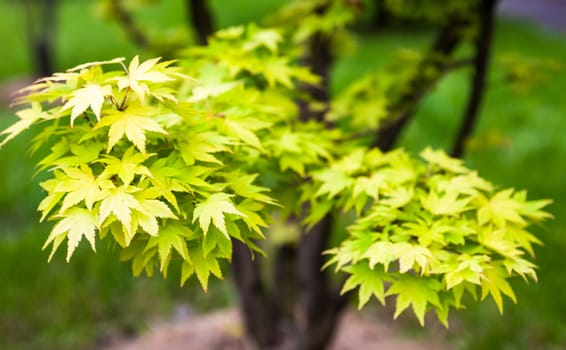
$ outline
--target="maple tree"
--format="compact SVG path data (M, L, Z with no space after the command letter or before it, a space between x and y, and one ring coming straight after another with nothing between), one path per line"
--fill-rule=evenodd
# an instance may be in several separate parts
M248 330L260 347L274 344L277 332L259 323L290 316L280 309L298 301L287 295L276 300L283 306L273 308L262 283L259 264L270 250L285 265L284 247L299 257L302 285L306 290L298 348L317 349L326 344L337 313L351 291L357 291L359 308L374 297L384 304L388 297L396 296L395 318L410 307L422 326L430 309L447 326L450 308L462 308L464 295L492 297L501 312L503 308L502 295L516 299L507 279L515 276L536 279L532 245L541 242L527 230L529 225L551 217L543 210L549 200L528 201L524 190L500 189L442 151L426 148L417 157L391 145L423 94L443 75L464 29L474 28L484 13L476 10L489 1L452 1L446 7L390 1L391 11L427 17L443 26L430 54L409 60L404 70L380 72L355 82L332 100L320 90L327 89L328 79L321 67L327 65L329 45L357 18L361 2L332 0L298 1L282 10L273 20L286 26L263 27L253 24L222 29L207 39L208 45L188 48L174 61L130 59L121 58L84 64L39 80L23 90L17 102L19 120L1 133L3 145L34 124L42 128L32 142L31 151L50 148L51 152L38 163L38 169L51 175L41 186L47 194L38 207L43 219L55 221L43 248L51 247L50 260L65 242L67 262L83 239L95 250L97 241L109 241L122 260L130 260L134 274L153 274L156 268L165 276L170 267L181 270L181 285L194 274L205 291L211 275L222 279L222 261L233 261L236 283L241 292ZM316 324L326 299L333 302L326 328ZM346 230L336 223L336 212L348 217ZM277 242L275 229L278 221L287 222ZM284 271L274 271L272 279L292 279ZM329 272L335 272L338 280L329 280ZM308 333L315 329L321 333L318 337Z

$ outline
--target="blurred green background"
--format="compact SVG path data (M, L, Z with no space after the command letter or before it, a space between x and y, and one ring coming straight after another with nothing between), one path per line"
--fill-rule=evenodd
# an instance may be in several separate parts
M516 306L507 300L504 315L500 317L492 300L469 306L467 310L455 314L449 330L439 330L455 349L566 349L566 305L563 301L563 292L566 288L565 252L566 202L566 97L566 32L543 31L523 22L503 19L498 24L489 86L480 121L466 157L467 164L489 180L502 186L528 189L530 198L550 198L555 201L549 209L556 219L534 229L545 245L536 249L536 261L540 267L538 283L526 284L518 279L514 284L519 302ZM41 198L40 175L33 177L35 160L26 156L27 145L33 134L32 130L0 149L0 349L94 349L114 338L137 333L158 319L171 319L179 309L198 312L233 304L237 298L229 283L215 282L206 296L195 284L178 288L178 276L171 275L167 282L160 277L135 279L131 275L129 264L121 263L100 243L96 255L83 244L69 265L58 254L48 265L47 253L40 249L49 231L49 223L38 224L39 216L35 209ZM92 1L60 1L56 27L55 68L59 71L81 63L121 56L132 57L136 51L116 25L104 21L96 15ZM448 149L464 105L470 72L465 69L449 75L423 103L416 117L403 137L403 146L416 153L426 145ZM335 63L332 84L335 92L365 73L375 71L391 61L397 49L426 47L433 33L419 27L399 27L380 31L361 30L355 44ZM33 74L33 65L28 48L25 11L19 0L0 0L0 129L15 121L14 111L7 108L6 93L30 80ZM211 4L217 24L221 27L260 19L286 1L212 0ZM166 0L139 13L138 21L157 30L183 24L185 11L181 1Z

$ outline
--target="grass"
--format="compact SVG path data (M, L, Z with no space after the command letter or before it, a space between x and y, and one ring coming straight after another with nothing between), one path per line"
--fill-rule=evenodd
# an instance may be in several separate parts
M566 241L562 228L566 226L566 189L563 178L566 172L565 101L566 80L558 78L564 73L547 74L545 79L525 92L513 92L505 81L498 57L510 52L520 56L549 58L566 63L566 40L518 23L506 22L498 26L493 69L481 119L466 159L467 164L495 183L506 187L527 188L531 198L553 198L555 202L549 209L556 217L553 221L535 229L545 245L536 249L540 283L526 285L520 280L514 281L519 305L506 302L505 314L500 317L492 301L471 304L466 311L457 313L447 334L456 349L558 349L566 345L566 308L560 292L566 288L566 274L563 270ZM217 283L205 297L194 285L183 289L177 287L177 275L165 282L160 278L133 279L127 264L122 264L102 245L95 256L82 245L70 265L64 263L62 256L56 256L51 264L46 263L47 253L39 250L50 225L36 224L39 215L33 210L42 196L37 185L41 177L30 180L34 163L23 158L29 135L15 140L0 152L0 274L3 286L0 290L0 348L35 349L45 348L68 349L86 349L115 334L134 332L145 326L139 321L167 315L176 302L189 300L191 304L207 308L216 303L227 304L235 299L227 284ZM58 34L56 68L62 70L83 62L121 56L132 56L136 51L116 26L101 21L92 15L92 1L62 1ZM416 153L427 144L448 149L466 98L468 71L463 70L445 79L425 101L403 137L403 146ZM341 57L334 68L333 90L338 91L354 78L384 66L399 47L420 48L428 43L431 34L407 30L385 33L366 33L358 39L357 50ZM0 44L4 50L0 66L0 80L30 75L32 64L26 52L24 36L25 20L17 1L0 1ZM255 19L275 8L284 1L246 1L233 2L212 0L219 26L233 25ZM143 25L182 24L185 15L178 1L166 0L161 7L153 7L140 14ZM12 112L0 110L0 129L8 124Z

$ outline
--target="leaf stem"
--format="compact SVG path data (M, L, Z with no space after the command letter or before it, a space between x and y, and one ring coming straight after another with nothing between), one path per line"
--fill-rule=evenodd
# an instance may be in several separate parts
M128 97L131 89L129 85L126 89L125 95L119 107L118 108L119 111L122 111L126 109L127 107L126 102L127 104Z

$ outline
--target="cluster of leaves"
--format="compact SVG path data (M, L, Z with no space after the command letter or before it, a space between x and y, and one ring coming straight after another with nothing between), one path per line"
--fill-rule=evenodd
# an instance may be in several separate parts
M245 120L237 110L217 118L199 92L198 83L167 63L153 59L140 63L136 56L126 68L121 59L86 64L41 80L27 89L20 103L31 102L32 106L17 113L21 120L5 131L4 143L34 123L48 123L33 141L33 151L50 144L52 152L39 163L40 170L49 169L53 177L41 184L48 194L39 206L43 218L57 221L45 244L53 246L51 257L63 241L67 241L67 261L84 237L95 250L95 237L111 237L120 249L121 258L133 261L133 270L136 275L144 270L150 275L156 265L165 275L170 261L182 261L182 283L195 271L205 289L210 273L221 277L218 259L231 259L232 238L240 240L257 250L252 240L262 237L260 227L265 225L263 207L274 203L262 187L253 185L254 174L236 173L238 159L226 157L249 144L256 148L260 147L255 138L247 139L245 125L254 125L255 129L266 128L270 123ZM122 64L122 70L103 71L102 66ZM176 91L185 91L183 97Z
M261 28L253 24L246 26L231 27L217 32L206 47L194 47L186 51L186 55L193 59L199 59L200 63L206 62L213 63L226 69L230 79L247 79L249 84L262 89L267 88L274 88L281 86L290 90L294 88L294 81L298 80L310 83L318 83L318 77L309 72L306 68L296 64L296 59L302 52L290 50L288 41L284 40L284 36L281 30Z
M383 304L387 296L397 295L395 318L410 306L422 325L427 309L433 309L441 321L446 325L449 308L462 308L462 297L466 291L476 298L476 289L480 288L482 300L491 294L501 312L503 307L502 294L516 300L507 279L515 275L536 280L535 266L524 257L525 253L533 255L532 244L540 241L526 230L529 223L543 220L550 215L540 210L550 201L527 201L525 191L497 190L488 182L462 165L462 161L447 156L442 151L424 150L421 154L422 161L414 159L401 150L384 153L374 150L359 149L340 159L328 168L313 173L313 181L305 187L313 211L307 221L313 223L333 206L346 211L352 209L356 211L356 220L349 228L347 237L340 246L326 251L331 257L327 265L335 265L336 271L342 271L350 275L343 287L343 293L358 288L360 308L374 295Z
M338 36L345 31L347 25L351 24L359 14L363 5L361 1L327 0L303 0L299 1L294 1L279 11L276 15L269 19L271 23L282 24L293 32L292 39L295 43L300 43L310 39L314 36L318 35L322 35L329 38Z
M195 49L176 67L155 58L141 63L137 56L126 66L123 58L85 64L40 80L24 90L18 104L30 104L18 113L19 121L0 134L6 135L1 146L32 125L42 123L43 129L33 141L31 151L50 147L50 154L39 162L38 171L48 170L53 177L41 184L48 194L39 206L43 218L56 221L44 247L52 245L51 257L66 239L68 261L83 238L95 249L96 238L109 238L125 260L132 260L134 274L145 272L151 275L156 266L165 275L171 261L180 262L182 271L182 283L195 272L205 290L210 274L222 277L218 259L231 259L232 239L240 240L257 252L261 251L254 241L262 238L269 208L277 203L258 182L271 183L273 188L294 181L274 174L289 173L296 179L306 176L306 168L329 158L330 137L322 132L322 126L297 123L297 109L293 99L294 79L315 82L316 77L280 53L281 35L275 30L264 30L252 26L231 28L218 33L207 50ZM256 57L255 65L249 65L250 56ZM107 70L120 64L121 70ZM231 53L223 50L232 47Z
M395 105L396 100L403 94L401 87L408 86L407 82L414 76L414 72L418 69L422 59L417 52L409 50L401 50L395 56L395 64L389 65L385 70L366 75L350 84L333 99L329 109L325 116L326 120L333 123L339 123L340 128L352 132L361 132L369 130L376 130L398 117Z
M48 170L52 177L41 184L47 195L39 206L43 219L56 221L44 247L53 246L50 258L66 240L68 261L83 238L95 249L97 239L108 241L124 260L131 260L134 274L152 274L156 267L165 275L171 262L181 266L181 284L194 273L206 290L210 274L222 278L219 260L230 260L234 238L261 253L256 241L262 239L268 218L278 205L287 214L300 211L304 202L310 209L303 223L309 228L334 210L354 211L357 217L341 245L328 251L330 264L349 275L343 291L358 288L361 307L374 295L382 302L388 295L397 295L397 315L411 306L422 324L426 310L433 309L445 324L450 307L460 307L465 290L474 296L478 285L482 298L491 295L501 310L503 294L515 299L507 279L514 275L536 278L533 264L523 257L538 240L526 230L528 224L549 217L541 209L548 201L526 202L525 193L511 190L496 191L491 184L440 151L424 150L419 161L400 150L384 154L348 139L345 133L367 125L367 115L374 115L376 128L398 94L392 74L390 81L370 77L347 90L329 110L341 121L331 131L321 122L299 120L297 84L317 84L318 78L297 63L301 53L293 47L298 34L249 25L224 29L211 38L208 46L188 49L179 63L134 59L126 66L123 58L85 64L41 80L25 89L19 103L28 107L16 113L20 120L0 134L5 136L1 146L32 125L40 124L44 127L32 143L32 152L50 147L51 153L38 163L39 170ZM329 28L339 28L351 18L341 11L344 1L308 1L308 10L318 16L316 5L330 6Z

